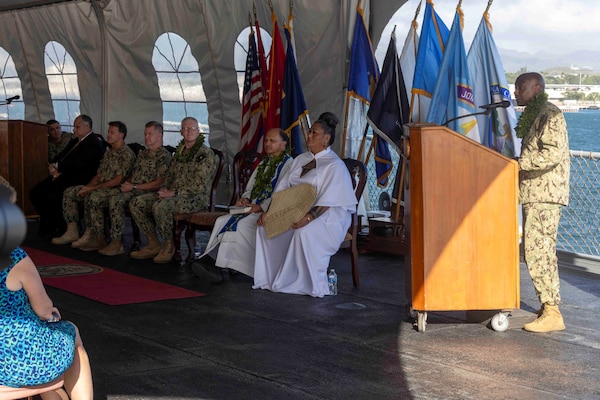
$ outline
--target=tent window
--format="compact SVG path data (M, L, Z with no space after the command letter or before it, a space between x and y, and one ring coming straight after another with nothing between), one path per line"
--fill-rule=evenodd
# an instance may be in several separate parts
M247 55L249 46L248 41L249 41L250 27L243 29L237 38L234 47L234 62L237 75L237 79L239 91L240 105L242 100ZM272 39L270 35L264 29L260 28L261 34L261 38L263 42L264 51L265 51L268 64L268 57L270 50ZM256 39L256 30L255 33L255 41ZM257 43L257 49L258 47L258 41Z
M52 101L55 117L66 131L72 130L74 120L80 113L80 93L77 78L77 71L75 63L72 57L66 50L62 44L54 41L51 41L46 44L45 51L45 69Z
M10 54L0 47L0 119L19 119L24 120L24 105L22 98L21 82L16 71L15 65ZM18 95L21 99L17 100L12 100L8 105L6 100Z
M156 71L163 108L164 144L175 146L181 141L180 128L181 120L188 116L196 118L199 122L201 130L205 135L205 140L208 145L208 113L205 95L197 61L191 53L189 44L180 36L171 32L167 32L158 37L155 43L152 58L153 65Z

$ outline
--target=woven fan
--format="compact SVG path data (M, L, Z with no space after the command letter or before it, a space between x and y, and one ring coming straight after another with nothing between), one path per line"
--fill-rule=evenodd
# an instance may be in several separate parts
M278 235L290 229L293 224L301 219L310 209L314 203L317 194L316 190L312 185L306 184L300 184L275 193L274 192L265 223L266 235L268 239Z

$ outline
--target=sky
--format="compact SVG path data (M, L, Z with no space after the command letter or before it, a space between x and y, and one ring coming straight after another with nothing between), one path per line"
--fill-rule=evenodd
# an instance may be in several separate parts
M600 25L597 20L600 15L600 1L596 0L495 0L490 7L489 16L493 29L493 35L497 48L521 51L534 54L541 51L546 53L563 54L578 50L593 50L600 51ZM463 36L467 50L475 34L488 3L488 0L463 0L461 7L465 18ZM392 17L384 35L391 31L393 24L397 25L396 33L398 42L403 43L420 0L409 0ZM435 10L450 30L458 0L433 0ZM417 18L420 32L426 0L422 0L421 12Z

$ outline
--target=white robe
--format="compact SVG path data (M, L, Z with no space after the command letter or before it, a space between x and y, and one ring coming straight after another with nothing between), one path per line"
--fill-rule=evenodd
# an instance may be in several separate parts
M327 206L329 209L302 228L290 230L270 239L266 239L265 229L261 226L257 229L254 277L254 288L266 289L277 292L309 295L315 297L322 297L329 294L327 278L327 270L331 256L337 252L344 239L351 222L351 214L355 212L357 202L354 192L350 175L344 163L331 149L327 149L313 156L310 152L302 153L294 160L289 174L281 178L274 192L302 183L308 183L316 187L318 195L313 206ZM317 167L301 177L302 167L315 157Z
M216 221L212 231L210 239L202 256L208 255L215 260L215 265L222 268L227 268L235 270L251 277L254 275L254 265L257 221L261 213L252 213L239 220L235 231L227 231L220 233L231 217L230 215L226 215L219 217ZM252 204L256 204L256 199L251 198L251 193L256 181L256 176L258 168L256 168L251 176L241 197L251 199ZM286 175L292 164L293 159L289 158L284 164L279 174L279 178ZM261 202L261 206L264 212L267 210L271 201L270 197ZM263 162L268 162L266 158Z

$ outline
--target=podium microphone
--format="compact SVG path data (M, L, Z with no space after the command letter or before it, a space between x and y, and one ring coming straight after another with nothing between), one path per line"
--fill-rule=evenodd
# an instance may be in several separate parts
M510 107L511 103L510 101L506 100L500 102L483 105L482 104L479 108L489 111L490 111L497 108L506 108Z
M19 95L16 95L12 97L6 99L6 104L12 104L10 103L14 100L16 100L20 99L20 96Z
M511 101L506 100L496 103L488 104L478 107L486 111L483 111L462 115L456 117L448 120L441 125L446 127L449 123L462 118L479 115L489 115L494 109L501 108L507 108L511 106Z

